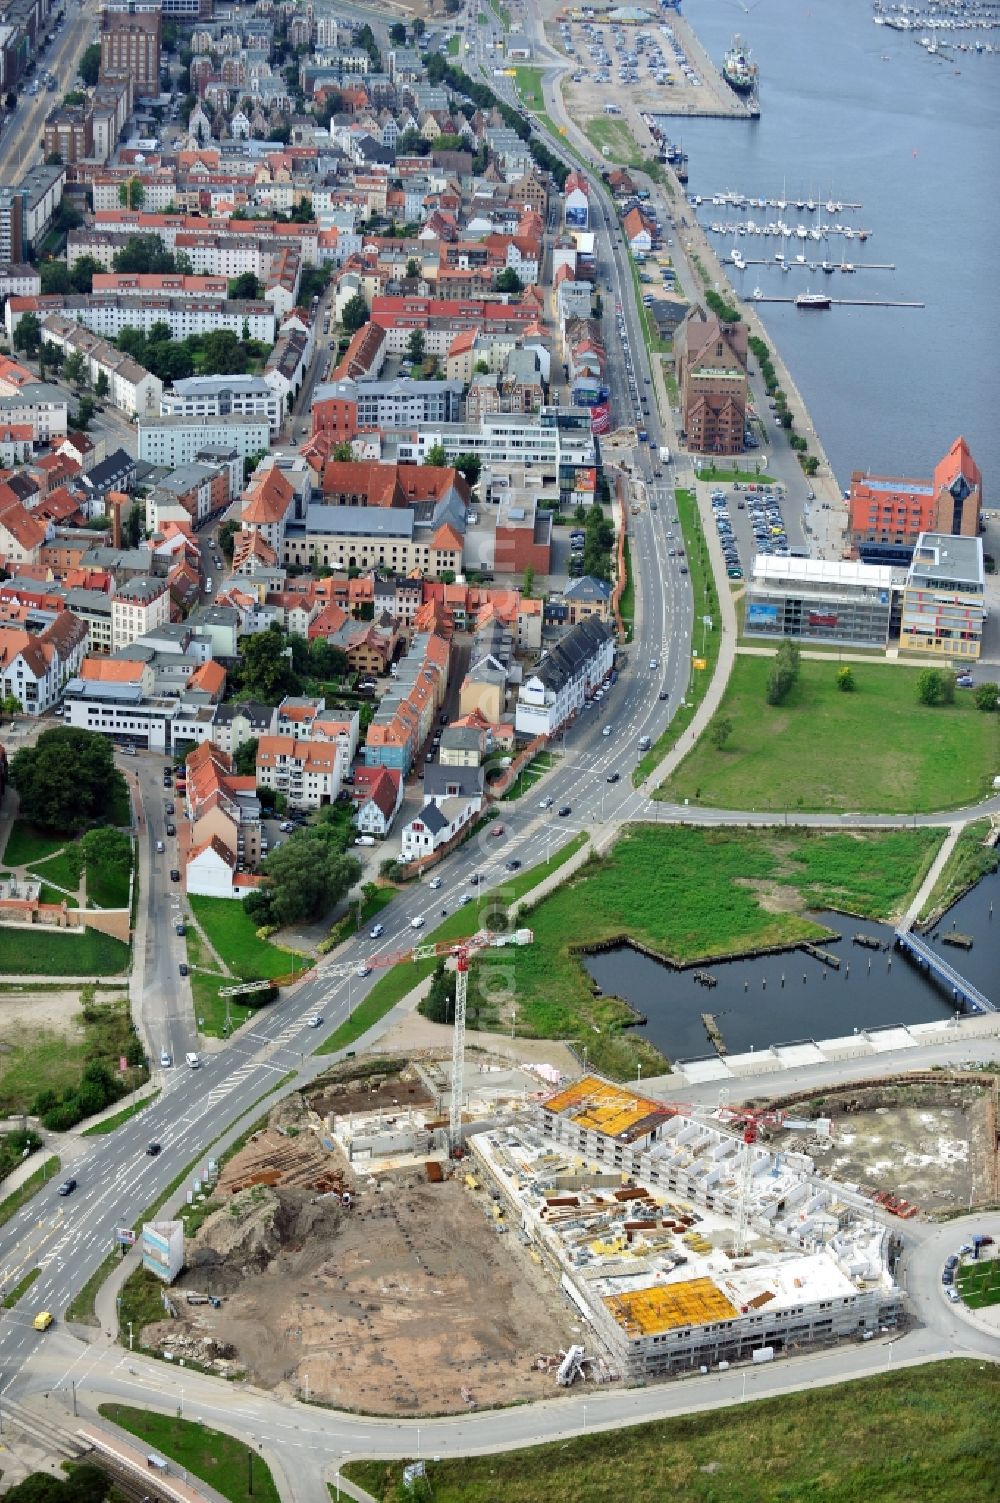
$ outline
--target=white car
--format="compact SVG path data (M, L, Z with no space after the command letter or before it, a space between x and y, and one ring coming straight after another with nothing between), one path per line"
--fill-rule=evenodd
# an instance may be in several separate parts
M439 877L434 877L429 880L429 885L432 889L437 890L441 888L443 879Z
M309 1027L316 1028L322 1025L323 1019L321 1015L317 1014L314 1014L307 1017L306 1022Z
M553 797L549 796L540 801L539 807L543 809L548 809L553 806L554 801Z
M173 1063L172 1055L169 1051L165 1050L160 1052L160 1064L161 1068L171 1068Z
M422 916L417 916L411 920L410 927L415 930L417 930L423 927L425 921Z
M373 939L377 939L383 935L384 931L384 925L380 923L376 923L372 928L370 932L370 937Z

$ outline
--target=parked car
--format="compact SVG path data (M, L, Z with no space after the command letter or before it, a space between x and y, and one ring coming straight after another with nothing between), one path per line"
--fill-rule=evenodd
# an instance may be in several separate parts
M189 968L187 963L181 962L179 965L179 973L181 977L187 977L189 973Z

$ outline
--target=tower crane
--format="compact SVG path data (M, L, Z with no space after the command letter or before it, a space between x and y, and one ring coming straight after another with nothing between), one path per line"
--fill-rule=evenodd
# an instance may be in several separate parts
M470 957L479 950L527 945L533 943L533 930L521 928L505 935L482 930L467 938L453 941L439 941L368 957L363 962L322 968L324 976L339 976L365 974L370 969L390 968L396 965L443 957L455 959L457 976L452 1048L451 1093L449 1125L449 1150L452 1157L461 1157L463 1144L462 1121L462 1104L464 1092L465 1031Z

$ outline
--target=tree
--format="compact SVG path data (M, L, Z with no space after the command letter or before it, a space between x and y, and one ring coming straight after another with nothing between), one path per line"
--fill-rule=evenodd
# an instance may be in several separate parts
M281 926L320 918L344 898L361 875L361 864L355 857L344 853L322 827L316 826L299 831L268 855L262 867L265 884L246 899L247 910L256 919L263 914L268 922Z
M0 703L0 716L6 715L8 717L16 716L22 713L23 707L20 700L14 695L9 694L4 696Z
M720 714L716 714L711 721L709 729L710 740L717 750L722 751L730 739L733 731L733 723L730 717Z
M435 966L428 995L419 1008L420 1012L432 1022L447 1024L452 1021L457 987L457 972L447 969L444 957L441 957Z
M425 465L431 467L445 467L447 464L447 454L442 444L436 443L431 446L428 450L424 461Z
M426 22L420 17L416 17L412 23L412 31L414 38L418 40L423 37L426 30Z
M145 199L145 189L140 177L134 176L119 185L118 192L119 204L127 209L142 209Z
M463 453L458 455L455 461L455 467L462 475L470 487L475 487L481 474L482 462L480 456L475 453Z
M88 378L87 365L84 355L79 351L73 351L66 357L63 368L64 379L80 388L87 384Z
M360 291L350 298L344 307L341 321L345 331L352 334L365 325L369 320L369 310L363 295Z
M496 276L494 283L495 290L503 293L516 294L524 288L521 278L511 267L507 267Z
M783 702L797 680L800 662L800 653L797 644L786 638L780 645L769 672L766 689L766 701L773 706Z
M38 351L41 337L41 328L39 318L33 313L25 313L18 320L13 337L13 346L16 351L21 351L30 357L35 355Z
M79 400L75 424L77 429L84 432L88 429L96 410L96 403L90 395L82 395Z
M392 24L389 30L389 38L390 42L397 46L401 46L405 45L406 39L406 26L401 22L397 22Z
M350 441L342 441L334 446L330 456L333 461L341 463L353 461L354 453L352 445Z
M855 677L852 668L847 665L843 665L838 669L836 677L836 685L839 690L846 693L853 692L856 687Z
M409 335L407 348L410 359L416 364L422 364L425 354L425 338L423 332L418 328L414 328Z
M525 599L531 599L535 577L535 571L532 565L528 565L524 570L522 578L521 593Z
M917 679L917 690L919 702L927 706L939 706L954 703L954 680L951 674L937 669L929 668L921 671Z
M93 290L93 275L104 271L103 265L92 256L86 255L79 258L69 270L69 276L73 291L83 294L89 294Z
M45 155L44 161L45 165L52 166L58 166L63 165L63 159L61 155L58 151L51 151Z
M284 632L276 623L266 630L248 635L243 639L239 670L241 690L250 697L269 703L275 703L286 695L298 692L300 686L298 678L286 653L289 645Z
M475 374L489 374L489 363L484 359L480 359L476 361L473 369Z
M991 681L984 681L976 686L973 697L977 709L983 712L992 712L997 710L1000 705L1000 685Z
M204 336L202 369L204 374L211 375L237 374L242 373L246 363L238 338L230 329L215 329Z
M103 399L108 395L110 388L109 378L103 368L98 373L95 381L94 390L95 396L99 399Z
M42 295L68 295L75 291L69 268L64 261L43 261L39 268Z
M246 272L229 280L229 297L235 300L256 301L262 296L262 290L259 280L253 272Z
M325 681L344 678L350 667L346 653L323 638L318 637L311 640L308 644L306 659L306 671L314 678Z
M34 746L21 747L11 762L11 780L17 789L22 816L45 828L68 834L83 829L96 820L108 818L112 814L121 777L114 767L112 744L98 733L72 727L58 727L41 732Z
M415 257L410 256L406 264L405 275L408 280L415 280L420 278L421 274L421 266L419 260Z
M85 49L81 57L77 72L88 87L95 87L98 81L101 63L101 48L99 44L92 44Z
M259 742L258 738L251 738L243 743L233 754L234 765L237 775L245 777L255 776L257 754Z
M177 270L175 259L165 246L161 238L154 234L130 236L122 250L116 252L113 258L114 269L121 272L146 273L169 273Z
M229 560L233 558L235 536L240 532L240 522L234 519L228 519L221 524L218 531L217 540L223 556Z
M87 830L80 843L87 868L99 868L103 870L116 870L127 875L131 868L132 854L131 839L125 831L106 825Z

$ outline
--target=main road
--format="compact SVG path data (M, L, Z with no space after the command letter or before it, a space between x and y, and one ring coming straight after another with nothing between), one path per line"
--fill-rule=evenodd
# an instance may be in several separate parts
M331 1061L310 1052L347 1016L373 982L322 968L193 1071L179 1066L163 1072L161 1096L107 1137L84 1139L64 1169L79 1181L77 1192L60 1199L50 1184L0 1230L0 1268L8 1283L35 1265L42 1270L30 1293L0 1324L0 1360L5 1396L74 1391L78 1403L114 1396L173 1410L179 1402L208 1421L253 1437L279 1462L290 1496L320 1503L323 1468L350 1453L389 1455L493 1449L591 1428L739 1400L744 1393L765 1394L875 1371L889 1360L921 1360L959 1350L996 1355L995 1340L944 1304L934 1283L941 1247L957 1239L957 1229L907 1228L908 1251L922 1325L886 1351L875 1344L777 1364L767 1371L571 1398L487 1415L421 1422L371 1421L288 1403L120 1353L101 1342L85 1347L60 1327L41 1337L31 1326L32 1312L45 1307L59 1315L111 1250L116 1227L131 1224L190 1165L203 1160L292 1081L306 1085ZM690 672L692 607L689 579L669 557L673 497L648 449L636 455L636 472L657 504L630 518L637 598L636 637L618 682L599 709L582 715L564 737L561 756L543 787L553 806L525 797L505 813L503 839L483 834L459 849L442 870L446 885L436 891L423 882L403 891L383 917L386 931L377 944L360 935L346 953L356 961L410 941L415 919L428 929L467 894L502 895L508 864L537 865L577 831L609 831L638 816L773 823L773 817L652 806L630 783L641 736L658 737L687 687ZM637 417L627 364L640 394L650 371L623 247L600 194L601 276L625 323L609 330L610 377L619 420ZM144 971L164 993L174 966L172 916L159 882L143 953ZM143 1017L152 1051L176 1050L190 1038L179 1018L156 1021L154 1008ZM152 862L161 814L150 801L145 837ZM673 440L652 411L646 425L654 442ZM165 1145L158 1158L145 1156L150 1138ZM843 826L839 816L800 821ZM305 1021L315 1011L325 1019L319 1031ZM909 821L888 818L867 823L901 824ZM924 818L950 824L954 815Z
M45 116L74 87L81 56L93 38L99 11L98 0L87 0L78 7L66 0L66 19L57 33L53 32L51 15L49 19L51 41L37 54L41 67L55 75L58 87L51 93L43 85L35 97L30 94L28 81L22 80L16 108L9 114L0 139L0 182L15 183L42 158Z

